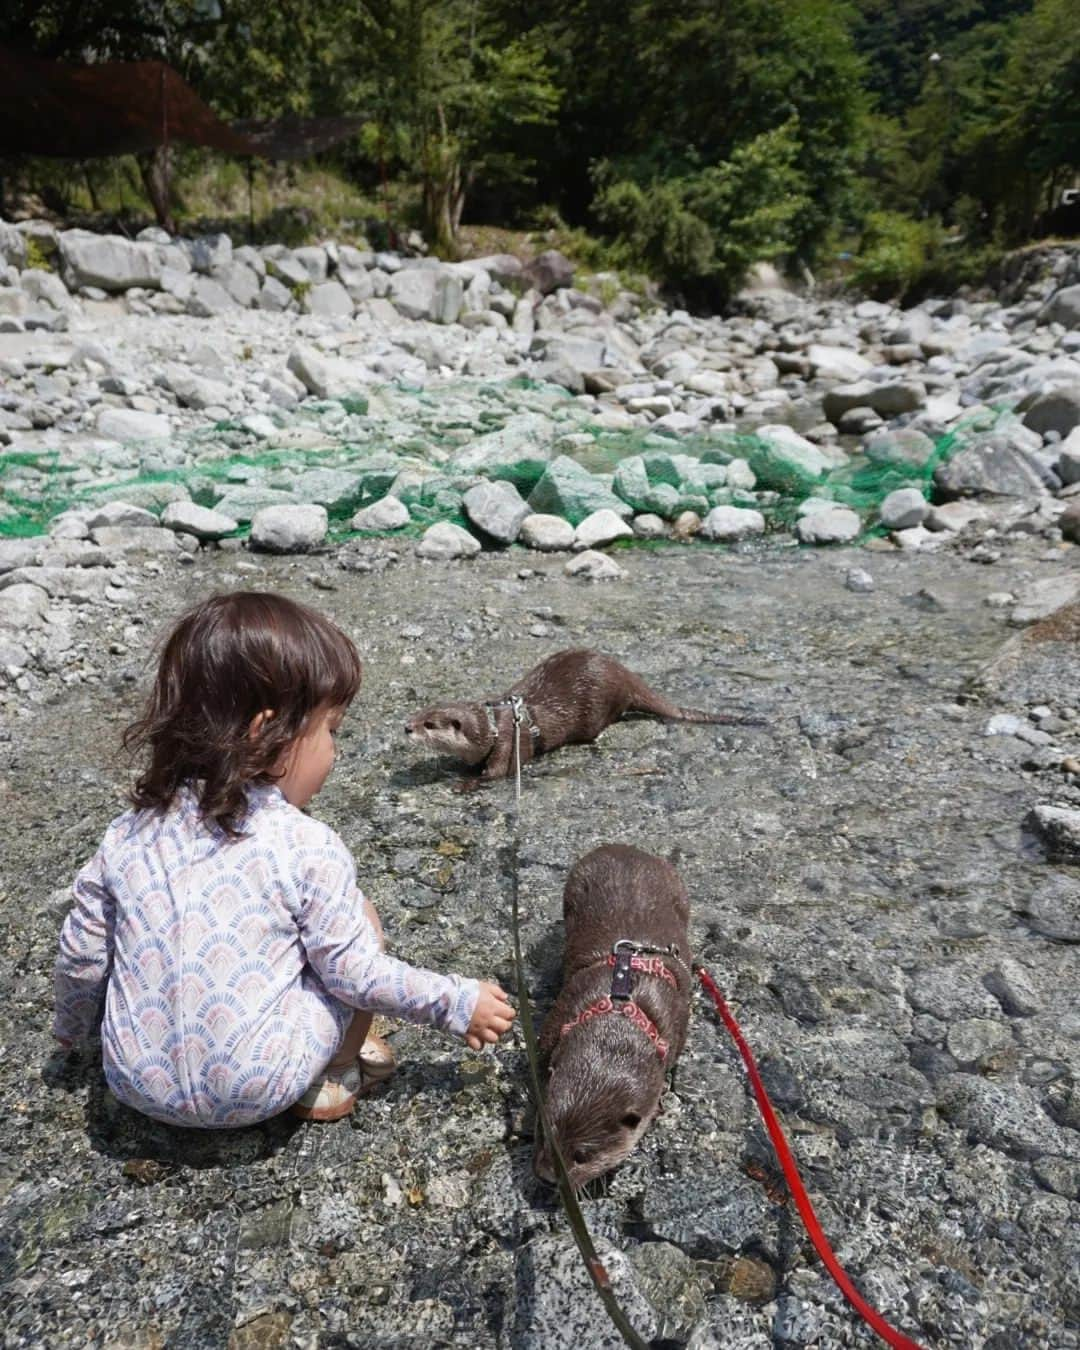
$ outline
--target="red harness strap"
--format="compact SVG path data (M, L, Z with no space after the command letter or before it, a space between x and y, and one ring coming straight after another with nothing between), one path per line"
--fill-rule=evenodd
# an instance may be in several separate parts
M630 968L635 971L661 978L677 989L678 985L675 975L659 956L650 957L632 956L629 962ZM613 953L607 957L607 965L613 969L616 965L616 957Z
M750 1048L715 982L706 970L698 968L699 979L711 997L720 1016L735 1042L745 1064L757 1103L796 1205L809 1235L821 1259L843 1294L863 1319L893 1350L924 1350L920 1345L896 1330L861 1297L835 1256L821 1227L799 1175L795 1161L769 1099Z
M573 1019L561 1027L560 1036L565 1035L577 1026L585 1023L594 1017L607 1014L615 1014L625 1017L641 1030L652 1042L661 1061L665 1061L669 1052L669 1043L660 1034L656 1026L644 1011L632 1000L615 1003L608 995L598 999L588 1006Z

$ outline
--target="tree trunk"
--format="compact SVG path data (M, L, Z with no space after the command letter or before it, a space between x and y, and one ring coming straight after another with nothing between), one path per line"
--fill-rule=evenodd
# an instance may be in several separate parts
M172 235L176 231L171 209L170 188L171 151L168 146L158 146L151 152L136 155L143 184L154 210L158 224Z

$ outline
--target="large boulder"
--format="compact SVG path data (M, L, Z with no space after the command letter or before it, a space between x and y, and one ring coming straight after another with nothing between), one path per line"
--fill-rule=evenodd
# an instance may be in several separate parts
M324 317L351 317L354 311L354 301L348 290L338 280L329 280L312 286L302 299L301 306L305 312Z
M538 551L563 551L571 548L575 539L575 529L569 522L558 516L540 513L534 513L526 517L521 526L518 541L528 547Z
M573 284L574 266L566 257L556 250L548 250L538 256L522 268L521 276L526 283L542 295L547 295L558 289L569 288Z
M931 437L916 428L881 430L870 435L863 445L862 450L867 459L876 464L906 466L917 469L926 465L934 453L935 444Z
M1052 477L1034 452L1030 436L1025 436L1022 427L993 433L966 447L935 470L934 479L943 494L950 497L975 496L1002 496L1026 498L1045 494L1053 484Z
M328 527L328 516L325 507L312 504L270 506L256 512L252 520L250 542L252 548L273 553L303 553L317 547L324 541Z
M323 399L344 398L361 392L371 378L369 372L341 358L329 357L309 346L303 345L294 348L290 353L286 363L289 371L299 379L312 395Z
M882 525L891 530L903 529L922 524L930 508L920 489L911 487L898 489L888 494L882 502L880 508L880 517Z
M101 436L121 441L154 439L166 437L170 434L170 422L167 416L124 408L104 407L99 412L97 418L97 430Z
M444 324L455 323L461 312L464 293L461 279L442 268L404 268L389 278L388 297L400 313L406 317Z
M756 433L756 442L747 451L747 458L758 483L763 486L793 495L803 495L812 490L830 468L830 461L817 446L787 426L778 424L759 427Z
M357 531L385 532L398 529L409 523L411 517L407 506L396 497L388 495L380 500L356 512L351 521L350 528Z
M702 523L700 534L706 539L723 542L733 542L748 537L764 533L765 523L763 515L759 511L731 506L718 506L711 510Z
M1067 437L1080 423L1080 383L1068 387L1052 389L1035 397L1027 406L1024 416L1024 424L1041 435L1056 431L1061 437Z
M857 538L862 528L861 520L854 511L840 506L811 512L801 517L796 523L795 532L800 542L813 544L842 543L850 542Z
M477 484L464 493L462 504L464 512L470 521L485 534L499 543L509 545L517 539L522 523L531 513L531 507L522 499L515 485L505 481L494 481Z
M509 418L503 427L466 444L454 456L452 466L455 473L481 475L510 482L522 493L531 492L552 459L552 444L557 428L549 418L535 413L519 413Z
M1045 305L1039 315L1040 322L1055 322L1061 324L1068 329L1080 329L1080 285L1074 285L1057 291Z
M201 506L189 501L178 501L167 504L159 518L163 527L181 533L185 533L205 541L215 541L232 534L238 527L238 522L222 512Z
M153 243L135 242L115 236L105 236L82 230L68 230L59 235L59 248L62 274L68 287L94 286L109 291L121 291L133 287L156 289L160 287L165 263L162 249Z
M633 515L633 508L614 494L601 479L587 471L567 456L560 456L548 464L528 499L532 511L559 515L576 526L594 511L609 508L621 516L628 518Z
M622 518L609 509L605 508L592 513L579 524L575 532L575 547L582 549L600 547L621 538L633 537L633 531L630 525Z
M417 552L420 557L435 560L447 560L472 557L481 551L481 543L466 530L450 522L443 521L433 525L426 531L417 548Z

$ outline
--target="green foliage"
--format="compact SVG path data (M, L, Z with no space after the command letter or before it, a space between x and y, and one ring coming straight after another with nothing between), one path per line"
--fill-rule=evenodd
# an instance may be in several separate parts
M852 278L855 285L875 298L890 300L902 300L927 272L930 260L941 244L941 228L938 220L918 221L896 212L874 212L867 217Z
M593 207L600 221L613 230L628 259L670 282L708 281L725 294L736 287L752 262L776 257L793 247L795 225L808 203L796 164L800 146L794 121L736 147L730 158L681 177L654 180L643 187L629 178L614 178L611 166L600 166L597 173L602 185Z
M26 239L26 265L27 269L47 271L53 271L54 267L52 259L37 239L31 237Z

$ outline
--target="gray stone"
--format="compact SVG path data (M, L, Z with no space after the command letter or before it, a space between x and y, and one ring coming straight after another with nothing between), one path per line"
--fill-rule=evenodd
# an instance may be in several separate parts
M888 529L902 529L921 524L929 511L929 505L921 491L916 488L901 488L890 493L881 503L880 512L881 523Z
M35 269L27 269L20 274L19 286L32 300L44 302L59 311L66 311L74 308L74 302L59 276L54 273Z
M411 520L409 509L397 497L388 495L371 505L356 512L351 521L350 528L359 531L383 532L399 529Z
M1063 606L1080 599L1080 572L1047 578L1031 583L1018 594L1018 602L1010 617L1011 624L1022 626L1036 622L1047 617Z
M516 1296L512 1304L512 1320L506 1345L521 1350L622 1350L625 1344L600 1302L573 1239L565 1233L539 1236L519 1246L514 1253ZM597 1241L598 1256L608 1274L613 1289L635 1331L649 1342L658 1335L660 1323L656 1312L637 1284L634 1271L624 1252L606 1242Z
M901 428L879 431L868 437L863 446L863 452L870 461L879 464L909 465L913 468L922 468L934 454L934 442L928 435L914 428Z
M169 418L164 415L116 407L103 407L98 414L96 424L99 435L121 441L147 440L168 437L171 431Z
M371 377L363 369L343 359L326 357L311 347L299 346L291 351L287 360L287 367L315 397L327 399L347 397L362 392Z
M575 532L574 543L577 548L592 548L610 543L620 538L633 537L633 531L630 525L619 515L606 507L592 513L579 523Z
M795 532L800 542L817 544L850 542L859 536L863 524L855 512L844 507L813 512L800 518L796 523Z
M1045 1113L1035 1092L1024 1084L993 1082L971 1074L948 1076L940 1085L938 1109L958 1127L965 1130L972 1141L1006 1153L1032 1158L1045 1154L1066 1155L1071 1146L1067 1133L1054 1124Z
M636 537L644 539L659 539L667 537L670 532L670 527L660 516L652 513L642 513L634 516L631 525Z
M134 242L114 236L105 236L83 230L68 230L59 235L59 250L62 272L69 290L89 285L108 291L121 291L135 287L155 289L160 286L164 263L160 248L154 244Z
M1008 1026L998 1021L982 1018L960 1020L950 1026L946 1036L946 1047L957 1063L964 1067L975 1066L986 1057L1012 1044L1012 1035Z
M998 1001L1009 1016L1016 1017L1030 1016L1040 1011L1044 1005L1044 1001L1037 992L1031 977L1026 969L1013 958L1005 957L989 972L983 977L983 984Z
M1076 544L1080 544L1080 501L1071 505L1058 517L1057 525L1061 532L1062 538Z
M301 306L304 311L316 315L327 317L339 316L344 317L351 317L354 311L354 299L342 284L336 279L312 286L302 299Z
M620 515L628 517L633 514L633 508L616 496L601 479L593 475L567 456L559 456L550 462L528 498L532 511L559 515L575 526L594 511L608 507Z
M390 277L388 296L399 312L409 318L423 319L442 324L455 323L461 312L464 292L461 280L449 272L431 269L405 268Z
M575 537L575 530L573 524L559 516L541 513L531 513L523 520L518 538L519 542L535 550L544 552L565 551L572 547Z
M237 307L237 302L219 281L207 276L199 276L195 280L186 303L187 312L193 316L210 318L229 312Z
M531 493L555 454L552 447L556 429L550 418L537 413L526 412L513 414L501 428L466 444L454 456L452 463L454 471L463 474L477 474L510 482L522 493Z
M420 557L436 560L447 560L473 557L481 551L481 543L466 530L450 522L443 521L431 526L425 533L416 550Z
M113 500L91 509L84 513L84 519L87 531L102 527L124 526L129 527L157 527L159 523L158 517L152 512L142 507L120 500Z
M88 569L77 567L53 566L25 566L0 576L0 591L24 584L29 584L44 590L51 598L69 600L77 604L91 603L102 600L111 583L108 571L103 568Z
M465 492L462 502L464 512L472 523L497 542L508 545L517 539L523 522L531 514L531 510L512 483L504 481L493 481L478 484Z
M227 267L232 262L233 250L230 237L222 232L200 236L190 241L187 246L192 268L196 271L208 275L213 271Z
M263 278L250 266L234 258L228 265L214 270L213 278L239 306L246 308L253 306L259 296Z
M283 312L288 309L294 304L294 298L290 289L281 281L275 277L269 275L264 279L255 304L258 309L269 312Z
M168 504L161 514L161 525L166 528L194 536L197 540L212 541L220 539L235 532L239 523L224 513L189 502L180 501Z
M1044 495L1051 485L1046 469L1022 437L1008 431L990 435L965 448L935 470L934 479L941 491L950 496L996 496L1033 497Z
M328 260L326 248L319 245L310 245L294 249L292 253L292 259L302 267L311 281L316 284L325 282L328 274Z
M12 630L21 630L41 627L48 611L48 593L36 584L23 583L11 585L0 591L0 627Z
M1080 483L1080 428L1074 428L1060 444L1056 471L1063 484L1067 486Z
M328 514L324 507L313 504L272 506L266 507L256 512L252 519L250 541L251 547L258 550L277 553L303 553L318 547L324 541L328 528Z
M231 401L231 391L229 386L221 381L198 375L188 367L170 363L163 370L161 380L174 394L181 405L199 409L221 406Z
M850 381L858 379L865 371L871 368L872 363L853 349L823 344L811 344L806 351L806 356L812 369L814 377L826 381Z
M291 493L256 483L228 484L214 503L214 511L235 519L242 524L251 521L256 512L271 506L284 506L297 504Z
M173 553L178 547L176 535L170 530L158 527L156 521L154 527L123 525L109 525L93 528L90 533L93 542L110 553L121 554L136 552Z
M1053 431L1064 438L1080 425L1080 383L1066 388L1054 389L1038 396L1028 404L1024 413L1024 425L1042 435Z
M856 568L850 568L845 575L845 587L852 592L865 594L873 592L875 585L873 576L864 569Z
M521 276L524 282L541 295L545 296L559 289L572 286L574 274L574 265L562 254L556 250L549 250L542 253L521 268Z
M1057 290L1039 313L1039 321L1045 323L1058 323L1070 330L1080 328L1080 285L1074 285Z
M590 580L616 580L626 576L626 571L611 558L604 554L593 550L586 550L567 562L563 568L567 575Z
M762 514L756 510L727 506L719 506L713 508L703 520L700 533L706 539L725 542L732 542L756 535L764 534L765 520Z
M1080 809L1049 804L1038 804L1030 813L1027 823L1039 833L1044 840L1052 856L1065 859L1080 860Z

